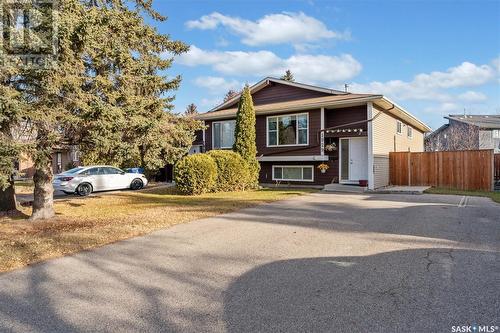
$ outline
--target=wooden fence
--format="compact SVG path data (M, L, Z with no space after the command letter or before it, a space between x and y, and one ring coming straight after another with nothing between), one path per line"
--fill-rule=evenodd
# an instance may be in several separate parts
M496 182L500 182L500 154L495 154L494 157L494 174L495 180Z
M473 150L469 151L418 152L420 153L408 152L394 152L390 153L390 184L395 185L418 186L431 186L464 190L479 190L492 191L494 182L494 157L493 150Z

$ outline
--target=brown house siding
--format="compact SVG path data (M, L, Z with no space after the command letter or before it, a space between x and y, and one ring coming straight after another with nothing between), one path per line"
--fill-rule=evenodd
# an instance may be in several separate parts
M321 153L318 140L318 132L321 126L321 113L320 109L314 109L303 111L285 112L273 114L278 115L305 113L309 113L309 146L303 146L271 147L266 147L267 134L266 132L268 115L260 115L256 117L257 152L258 156L304 156L319 155ZM273 183L272 178L272 165L314 165L314 182L290 182L290 184L305 185L321 185L328 184L333 182L337 183L339 178L339 155L338 150L324 153L329 157L329 161L324 162L330 166L326 173L322 174L316 167L322 162L261 162L260 182L264 183ZM332 109L325 109L325 127L332 127L357 121L366 120L367 116L366 105ZM339 137L367 136L367 123L348 127L353 128L361 128L364 130L362 134L346 133L338 133L326 135L325 144L333 143L339 148ZM207 151L212 149L212 125L213 121L207 121L204 123L208 126L205 132L205 142Z
M313 110L288 112L274 114L271 116L280 115L304 113L309 113L309 146L296 146L274 147L267 147L267 119L268 115L256 116L256 135L257 137L256 142L258 155L271 156L278 156L282 155L291 156L301 156L320 155L320 150L319 143L317 138L318 132L320 129L321 122L320 117L320 109L315 109Z
M252 94L252 97L254 105L258 105L297 100L326 96L331 95L322 92L311 90L290 86L283 84L279 84L271 82L269 86L256 92ZM236 106L238 102L232 104L225 107L225 110Z
M328 128L359 121L367 120L367 107L365 104L360 106L356 106L337 109L325 109L325 127ZM353 128L359 128L363 129L365 134L367 131L367 123L365 123L349 126ZM343 136L352 136L352 134L347 134Z

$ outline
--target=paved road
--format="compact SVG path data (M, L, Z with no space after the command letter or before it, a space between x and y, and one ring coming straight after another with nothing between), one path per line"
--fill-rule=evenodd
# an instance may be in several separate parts
M19 332L31 331L44 332L128 332L132 331L217 332L451 332L452 325L500 325L500 206L485 198L427 195L370 195L318 193L194 222L72 256L49 261L0 276L0 331Z

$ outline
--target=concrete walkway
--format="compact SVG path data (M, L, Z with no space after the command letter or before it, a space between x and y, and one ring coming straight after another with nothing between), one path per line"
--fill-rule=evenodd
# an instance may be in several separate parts
M303 197L267 204L233 213L177 226L145 236L39 264L0 276L0 332L390 332L451 332L451 326L477 323L483 325L500 325L500 292L498 287L500 267L500 206L485 198L470 197L463 206L460 196L338 194L321 192Z

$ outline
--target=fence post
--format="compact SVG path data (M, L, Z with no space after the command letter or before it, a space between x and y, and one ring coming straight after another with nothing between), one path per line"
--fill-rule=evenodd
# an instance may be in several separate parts
M408 186L411 186L411 154L410 150L407 154L408 162Z

